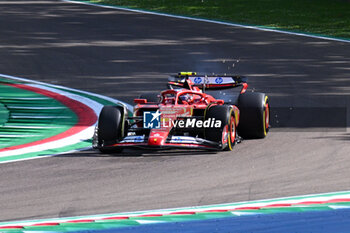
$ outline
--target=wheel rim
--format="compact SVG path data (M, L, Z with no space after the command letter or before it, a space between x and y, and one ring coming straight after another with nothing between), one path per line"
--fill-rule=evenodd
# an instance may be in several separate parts
M227 125L223 128L222 137L222 143L223 145L228 142L228 125Z
M265 121L266 129L270 128L269 127L269 106L270 105L266 104L265 113Z
M233 116L231 116L230 125L230 140L232 145L235 141L236 134L236 130L235 121Z
M265 137L267 133L269 128L269 105L270 104L266 103L264 113L264 131Z
M223 131L223 135L222 139L223 143L223 147L224 150L232 151L235 144L236 133L236 129L235 120L233 115L230 116L228 124L224 127ZM224 146L225 145L226 143L226 146Z

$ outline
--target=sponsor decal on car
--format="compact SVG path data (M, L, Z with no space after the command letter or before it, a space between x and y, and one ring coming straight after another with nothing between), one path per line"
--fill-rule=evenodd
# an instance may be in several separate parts
M157 111L149 112L144 112L143 127L146 128L152 129L169 128L220 128L222 123L221 121L214 118L210 118L205 120L194 118L177 119L176 116L170 117L169 116L165 117L161 117L162 113L158 110Z
M218 77L215 79L215 83L219 84L223 83L223 78L222 77Z
M171 120L167 121L163 120L162 125L164 127L184 128L220 128L221 126L221 121L214 118L210 118L206 120L204 120L193 118L186 118L188 119Z
M129 135L125 137L121 142L122 143L139 143L144 142L145 138L144 136L131 136Z
M136 138L135 136L134 142L143 142L144 141L144 137L142 136L137 136Z
M176 142L181 142L184 140L182 138L178 136L179 137L173 137L172 136L171 141Z
M156 112L152 111L145 111L143 114L143 126L144 128L159 129L161 126L161 114L158 109Z
M197 85L200 84L233 84L237 82L231 78L233 77L215 77L217 76L213 77L200 77L196 76L198 77L189 77L189 78L193 83Z
M200 77L195 77L194 79L194 83L198 84L202 83L202 78Z

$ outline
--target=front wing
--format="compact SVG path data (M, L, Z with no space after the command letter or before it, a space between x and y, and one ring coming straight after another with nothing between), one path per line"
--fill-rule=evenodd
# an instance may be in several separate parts
M184 136L173 136L169 139L165 141L162 145L156 146L148 144L148 137L142 136L127 136L121 141L117 143L109 145L98 146L97 144L94 148L111 148L109 149L116 148L129 148L152 149L156 149L179 148L200 149L211 150L222 150L222 145L219 143L200 138L196 137Z

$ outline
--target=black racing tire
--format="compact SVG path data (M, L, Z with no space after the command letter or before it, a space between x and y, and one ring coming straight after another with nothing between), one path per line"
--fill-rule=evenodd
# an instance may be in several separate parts
M99 150L103 153L117 152L121 152L123 150L120 148L112 148L104 147L104 145L111 145L117 143L123 136L123 108L118 106L104 106L99 116L98 123L98 137L97 139L100 146Z
M269 130L270 110L268 100L268 96L263 93L251 92L247 92L240 95L238 102L238 107L240 111L240 119L239 124L237 129L239 135L245 139L265 138Z
M160 98L157 96L160 94L156 93L144 93L140 95L139 98L140 99L146 99L148 103L158 103L160 102Z
M234 117L234 113L232 107L228 105L215 105L206 110L205 116L205 120L212 118L216 119L221 121L221 128L205 128L205 138L210 141L216 142L221 144L223 150L232 150L235 144L236 134L236 125ZM227 134L226 136L225 131Z

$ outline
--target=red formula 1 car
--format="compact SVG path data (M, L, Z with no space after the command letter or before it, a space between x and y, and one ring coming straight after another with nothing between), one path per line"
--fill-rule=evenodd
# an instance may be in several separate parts
M134 100L136 104L131 115L126 108L121 106L105 106L101 111L93 139L93 147L103 152L108 152L112 151L119 152L124 148L151 148L155 149L172 148L190 148L199 149L232 150L234 145L243 138L264 138L269 131L269 107L267 94L246 91L248 86L245 78L238 76L217 75L213 76L198 75L191 72L182 72L177 75L169 78L168 89L158 94L145 94Z

